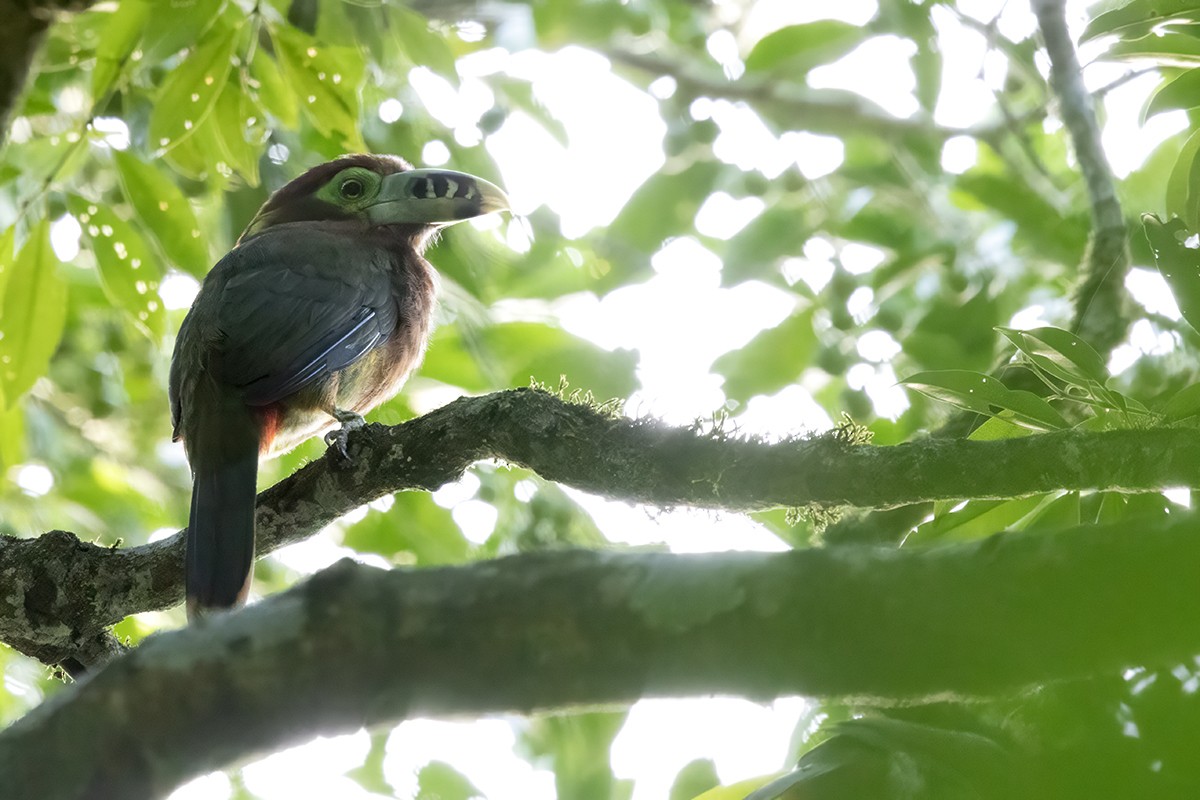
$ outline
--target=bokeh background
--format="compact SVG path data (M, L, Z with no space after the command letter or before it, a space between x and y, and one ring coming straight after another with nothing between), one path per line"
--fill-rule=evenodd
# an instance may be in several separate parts
M455 226L428 255L442 275L437 330L420 374L372 419L395 424L458 397L537 382L624 400L627 414L779 438L829 429L845 413L891 445L937 427L953 410L899 384L925 369L989 370L1005 347L994 326L1065 325L1090 224L1087 197L1049 90L1032 12L1020 1L583 0L396 2L377 0L120 0L54 22L0 156L0 244L20 250L10 274L38 276L33 295L6 288L4 330L21 329L27 346L15 363L0 340L0 532L25 537L60 527L103 545L131 545L174 534L186 521L190 482L181 446L171 443L165 383L174 334L202 278L270 193L309 166L352 150L398 153L419 166L447 166L489 178L509 191L516 214ZM631 708L534 718L406 722L395 728L321 740L195 781L172 798L465 797L686 798L710 786L781 770L845 707L788 697L768 704L713 698L641 701ZM554 485L506 464L480 464L453 486L384 498L259 563L254 593L272 594L346 555L374 564L432 566L556 547L640 547L692 552L805 546L823 532L811 519L637 507ZM1188 137L1186 103L1145 105L1172 72L1161 53L1097 35L1081 46L1086 85L1101 94L1103 140L1127 215L1164 209L1164 188ZM1137 305L1105 358L1115 386L1148 401L1183 383L1196 342L1139 239L1125 286ZM0 721L11 721L62 688L51 670L0 645ZM180 610L130 617L117 630L131 641L184 623ZM263 487L323 452L315 440L262 468ZM988 533L1027 514L1014 506L988 518ZM1077 36L1094 14L1072 2L1067 15Z

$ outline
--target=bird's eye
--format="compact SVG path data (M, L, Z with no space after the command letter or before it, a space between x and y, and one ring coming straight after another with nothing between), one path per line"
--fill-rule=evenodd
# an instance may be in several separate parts
M365 188L361 180L353 178L344 181L340 187L340 192L343 197L351 200L360 198L364 194Z

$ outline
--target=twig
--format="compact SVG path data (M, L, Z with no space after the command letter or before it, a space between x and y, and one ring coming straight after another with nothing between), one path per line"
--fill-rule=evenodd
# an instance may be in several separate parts
M1113 176L1102 147L1100 132L1094 109L1094 99L1084 87L1079 62L1065 21L1065 0L1036 0L1033 4L1051 64L1050 85L1058 101L1061 117L1072 141L1089 196L1093 227L1074 294L1075 311L1073 328L1101 353L1107 353L1123 339L1129 323L1123 281L1129 265L1125 220L1117 195Z

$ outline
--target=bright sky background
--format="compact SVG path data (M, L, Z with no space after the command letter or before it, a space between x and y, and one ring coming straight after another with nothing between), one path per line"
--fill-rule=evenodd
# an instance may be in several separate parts
M480 79L500 71L531 81L538 96L569 133L569 151L518 111L487 142L518 215L546 205L560 215L565 234L577 235L610 222L633 191L664 162L661 139L666 129L653 98L614 75L603 56L569 46L557 53L489 51L462 60L463 84L459 90L425 69L411 75L426 109L465 142L478 141L477 119L490 106L490 93ZM759 282L721 289L719 259L693 238L670 241L653 259L654 278L599 299L589 293L563 298L550 309L566 329L607 348L637 348L641 389L628 401L629 412L684 423L708 416L725 402L719 378L708 371L714 357L743 345L760 331L781 321L795 308L796 296ZM727 697L695 700L645 700L635 705L611 752L617 777L636 779L635 800L663 799L678 770L692 758L712 758L725 784L784 768L788 742L806 704L795 697L764 705ZM390 735L385 773L404 797L415 795L417 770L434 758L451 763L494 800L546 800L554 797L553 775L532 766L513 749L523 719L495 718L477 722L409 721ZM664 542L675 552L784 549L777 537L739 515L684 510L661 512L573 493L613 541L637 544ZM714 119L722 130L714 146L718 158L773 179L793 167L812 179L835 170L843 158L840 141L803 133L772 134L752 112L726 100L695 102L693 117ZM361 764L370 744L366 732L316 741L263 759L243 769L246 786L265 800L372 797L342 773ZM935 113L938 124L966 127L982 121L993 113L993 91L1004 82L1004 60L987 54L982 37L941 8L933 9L945 63L943 98ZM810 76L814 85L852 89L901 117L915 113L914 80L907 62L913 44L891 37L878 37ZM1104 143L1119 177L1136 168L1155 145L1187 125L1183 112L1160 115L1143 127L1137 123L1140 104L1158 79L1147 75L1108 94ZM831 420L802 386L753 401L741 420L743 429L778 435L829 428ZM867 390L881 416L896 417L908 404L888 360L900 347L883 331L865 333L849 380ZM862 25L875 13L872 0L814 3L762 0L749 11L747 36L750 43L774 28L827 16ZM761 201L718 194L705 203L695 222L704 234L728 239L763 210ZM479 480L469 476L436 494L475 542L487 538L496 517L486 504L470 501ZM1003 33L1024 36L1035 28L1026 4L987 0L961 0L958 9L985 22L1000 12ZM789 274L818 288L830 279L833 246L817 239L788 263ZM308 573L348 554L324 536L279 553L287 565ZM1156 270L1134 269L1127 285L1146 308L1179 318ZM1113 355L1113 369L1125 369L1141 354L1175 346L1139 322L1128 344ZM231 782L219 773L196 781L172 795L173 800L229 798ZM711 38L708 51L730 76L740 74L739 42L722 32ZM942 160L948 170L963 171L974 163L975 143L962 138L947 141ZM885 256L866 246L849 247L840 254L851 271L868 272ZM178 276L161 287L169 307L187 307L195 290L194 280ZM1096 88L1123 74L1125 67L1095 64L1084 72L1089 87ZM69 251L79 233L56 225L55 249ZM504 223L501 231L516 248L524 245L520 220ZM864 289L851 298L851 313L868 308L874 298ZM443 164L447 151L434 145L421 155L426 164ZM388 101L378 110L386 122L404 112L398 101ZM674 90L669 78L652 87L660 98ZM1042 310L1033 307L1013 322L1035 322ZM1072 20L1079 30L1085 4L1074 2ZM35 471L26 476L32 485L46 477Z

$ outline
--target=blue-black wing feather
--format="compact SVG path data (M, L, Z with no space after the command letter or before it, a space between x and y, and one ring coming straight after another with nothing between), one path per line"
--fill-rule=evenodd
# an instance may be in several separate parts
M337 232L318 230L291 231L288 225L267 232L235 249L213 269L223 270L216 326L218 332L213 367L221 380L241 391L243 402L256 406L272 404L356 362L395 330L400 315L392 292L390 254Z

